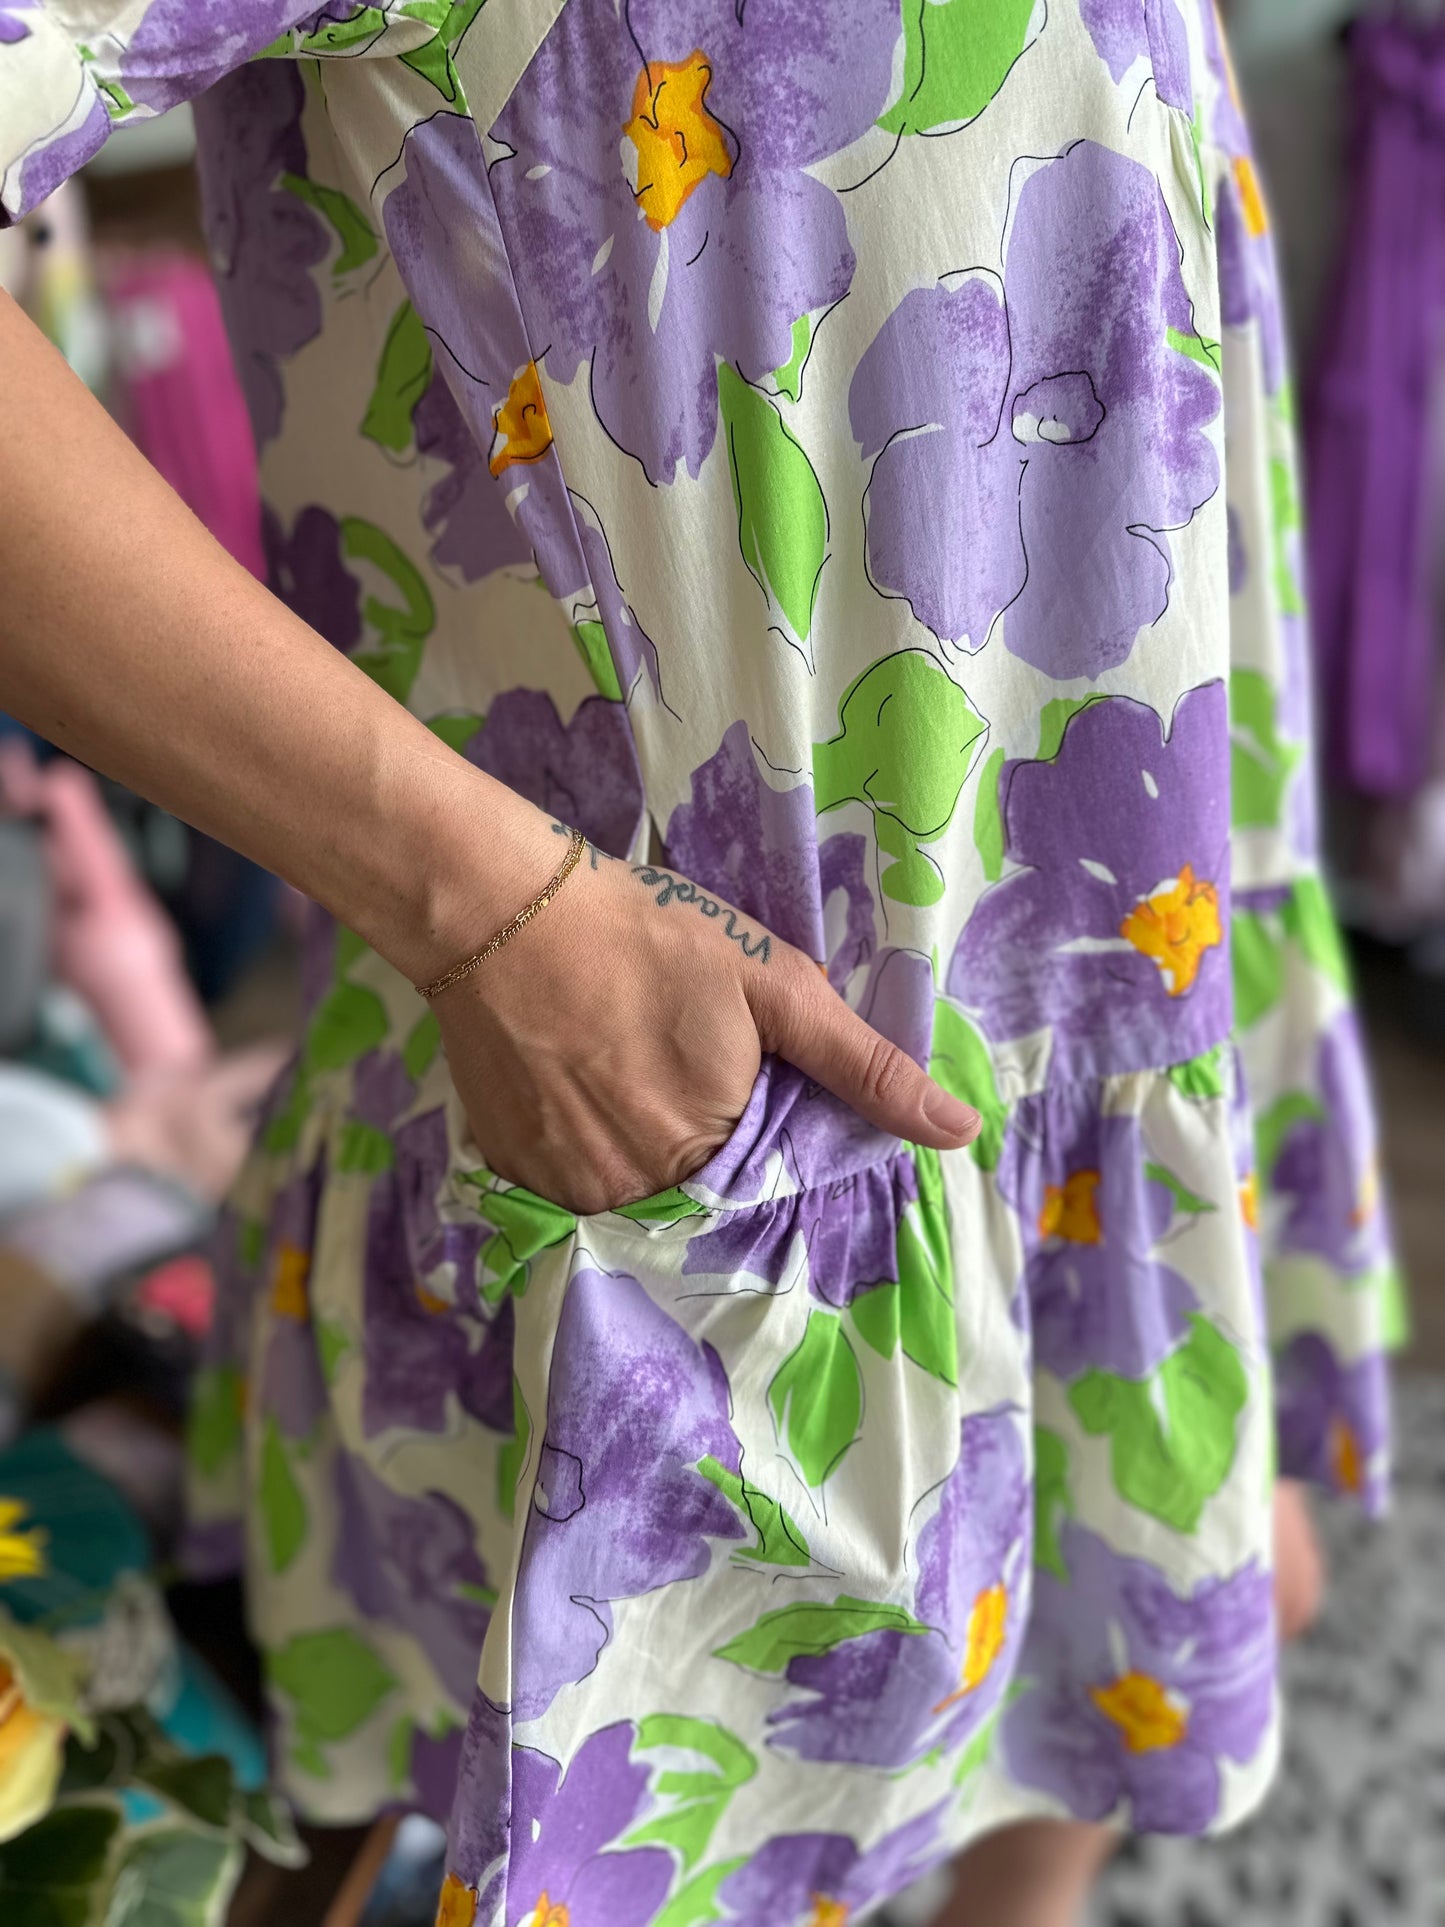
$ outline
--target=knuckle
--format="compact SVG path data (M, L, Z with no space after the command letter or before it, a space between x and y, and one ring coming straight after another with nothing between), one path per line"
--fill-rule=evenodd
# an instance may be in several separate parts
M899 1046L880 1036L875 1036L867 1046L862 1078L864 1089L877 1103L886 1103L897 1097L906 1084L909 1074L915 1067Z

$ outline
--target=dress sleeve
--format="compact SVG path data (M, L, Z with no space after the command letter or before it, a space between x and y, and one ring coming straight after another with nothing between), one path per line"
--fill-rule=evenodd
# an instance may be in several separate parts
M29 212L101 147L113 127L158 114L202 92L237 67L258 56L353 54L421 48L436 37L439 21L458 10L445 0L404 0L379 6L357 0L146 0L0 0L0 226Z

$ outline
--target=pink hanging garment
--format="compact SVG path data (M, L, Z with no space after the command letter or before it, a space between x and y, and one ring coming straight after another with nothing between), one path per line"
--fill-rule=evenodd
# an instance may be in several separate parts
M111 307L124 423L139 448L228 551L263 581L266 573L261 543L257 466L251 428L234 370L212 279L204 264L176 250L158 250L116 256L104 279Z

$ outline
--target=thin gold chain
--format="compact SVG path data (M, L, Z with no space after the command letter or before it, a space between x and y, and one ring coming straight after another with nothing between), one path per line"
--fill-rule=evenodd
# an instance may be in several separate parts
M576 867L586 846L586 836L581 830L572 829L568 849L559 868L537 896L495 933L481 949L429 984L417 986L420 996L429 1000L466 978L508 942L551 902Z

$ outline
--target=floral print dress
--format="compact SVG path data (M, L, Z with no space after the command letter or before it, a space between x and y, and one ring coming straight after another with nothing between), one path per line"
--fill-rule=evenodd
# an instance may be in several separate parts
M0 16L4 206L25 211L119 125L196 94L209 244L264 462L266 546L277 592L456 750L710 915L721 895L814 957L849 1003L984 1114L978 1143L946 1156L885 1139L784 1064L766 1062L735 1134L698 1175L659 1197L583 1220L481 1168L416 993L345 931L318 930L308 963L306 1033L226 1220L218 1324L193 1423L198 1558L245 1561L285 1784L308 1815L341 1822L412 1805L451 1821L443 1922L542 1927L842 1926L994 1824L1033 1813L1192 1833L1236 1822L1264 1793L1277 1745L1270 1488L1279 1471L1379 1504L1386 1480L1384 1353L1400 1328L1358 1030L1317 860L1291 407L1267 222L1213 15L1194 0L284 0L12 0Z

